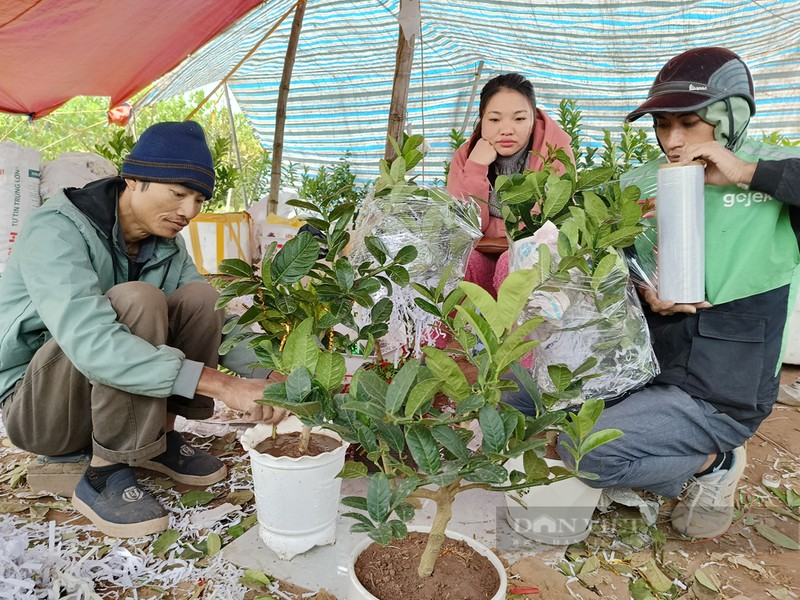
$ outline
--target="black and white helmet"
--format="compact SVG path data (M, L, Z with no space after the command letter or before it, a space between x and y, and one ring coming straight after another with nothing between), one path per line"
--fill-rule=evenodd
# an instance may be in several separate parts
M650 90L646 101L626 117L626 121L633 121L648 113L670 112L675 113L692 112L718 101L727 99L734 96L742 97L749 104L751 117L755 112L755 106L753 80L748 68L742 59L732 51L721 47L702 47L689 50L669 60L658 74Z

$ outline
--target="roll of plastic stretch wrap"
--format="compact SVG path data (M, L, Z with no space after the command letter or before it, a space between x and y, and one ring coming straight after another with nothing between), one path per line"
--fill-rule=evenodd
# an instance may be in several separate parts
M705 301L704 250L704 168L702 163L694 162L687 165L663 165L658 171L657 180L656 216L658 231L658 250L657 254L658 276L658 299L684 303L694 303Z

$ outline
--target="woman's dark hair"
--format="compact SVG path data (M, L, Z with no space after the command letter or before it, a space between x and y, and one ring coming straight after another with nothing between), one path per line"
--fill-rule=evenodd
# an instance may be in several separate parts
M468 143L468 153L470 153L482 134L482 119L484 115L490 99L500 91L505 89L518 92L528 100L535 119L536 109L536 103L535 92L532 83L522 75L518 73L508 73L494 77L485 84L480 94L479 111L477 122L475 126L474 131Z

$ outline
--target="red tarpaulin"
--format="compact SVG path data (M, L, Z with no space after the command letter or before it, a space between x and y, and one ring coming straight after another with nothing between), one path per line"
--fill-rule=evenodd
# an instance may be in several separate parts
M255 0L0 0L0 111L43 117L74 96L111 96L111 107L121 103L182 62L185 58L262 1Z

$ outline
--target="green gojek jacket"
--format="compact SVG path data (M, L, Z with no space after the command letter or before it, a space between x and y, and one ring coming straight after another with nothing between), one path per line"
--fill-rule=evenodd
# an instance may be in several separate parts
M185 357L180 350L167 346L154 346L134 335L116 320L117 316L105 293L116 284L128 281L128 256L118 245L117 197L123 179L112 178L91 183L80 190L68 190L73 198L78 194L82 200L73 202L63 190L29 215L14 244L12 253L0 280L0 398L5 397L23 375L35 352L49 339L54 338L75 367L89 379L135 394L153 397L168 397ZM168 295L187 282L204 280L187 252L182 237L173 239L157 238L152 258L144 266L137 280L152 284Z
M744 190L736 186L705 186L705 276L706 298L713 305L694 314L680 313L668 316L657 315L644 306L655 352L662 370L653 383L676 385L692 396L709 402L736 421L750 435L769 413L777 395L781 357L786 344L787 316L793 306L800 263L800 252L795 230L800 222L800 199L793 190L800 188L800 169L786 167L784 159L799 160L800 148L777 146L746 139L735 153L747 161L759 161L750 189ZM634 169L623 176L623 186L638 185L644 198L654 198L659 161ZM653 250L656 233L653 228L637 239L636 250L640 258ZM777 177L764 177L764 172L773 172Z

